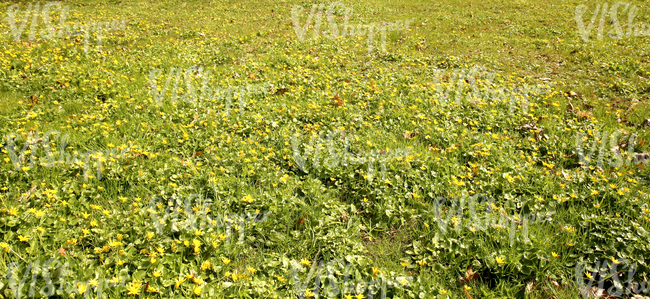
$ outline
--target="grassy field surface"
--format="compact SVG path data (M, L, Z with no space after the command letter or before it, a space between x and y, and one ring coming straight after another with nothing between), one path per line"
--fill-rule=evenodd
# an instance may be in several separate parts
M454 298L626 298L650 296L650 133L650 7L644 1L606 2L563 0L488 0L299 2L295 1L225 1L91 0L52 2L3 1L0 5L0 268L0 298Z

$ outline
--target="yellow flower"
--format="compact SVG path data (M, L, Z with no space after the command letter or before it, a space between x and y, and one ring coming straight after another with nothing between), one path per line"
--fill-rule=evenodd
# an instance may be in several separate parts
M448 290L444 289L441 289L440 292L443 296L444 295L448 294Z
M502 257L496 257L496 262L499 264L503 264L505 259Z
M115 247L124 245L124 243L117 241L112 241L107 244L111 247Z
M278 276L276 276L276 278L279 282L283 282L287 280L286 279L282 277Z
M42 211L37 211L35 214L35 216L40 217L42 217L45 213Z
M559 254L555 253L557 252L552 252L552 256L556 258L559 257Z
M405 279L401 279L403 280L401 282L403 286L406 286L408 283L409 282Z
M303 258L300 263L304 265L308 265L306 266L310 265L311 262L308 260Z
M152 239L154 237L154 233L152 232L147 232L146 237L148 239Z
M176 289L185 282L186 279L184 278L182 279L177 279L175 282L175 287Z
M356 297L358 299L364 299L364 295L362 294L357 294Z
M154 277L161 277L162 275L162 271L154 271L153 274Z
M353 299L353 296L349 294L347 294L346 296L345 294L345 299Z
M211 267L211 262L209 261L204 261L201 265L201 269L205 271L207 269Z
M89 214L84 212L82 213L81 214L84 219L86 219L91 215Z
M16 208L10 208L9 210L9 214L15 216L17 216L17 212L18 212Z
M227 265L231 262L231 260L227 258L223 258L221 259L224 264Z
M21 235L18 236L19 241L24 242L28 241L30 239L27 237L25 237Z
M242 201L245 202L252 203L254 200L252 196L248 195L246 195L243 199L242 197Z
M90 223L91 227L94 227L98 225L96 221L94 220L93 219Z
M466 285L465 284L464 289L467 291L471 290L471 287L470 287Z
M403 262L400 264L404 267L407 267L408 265L408 263L407 262Z
M6 252L8 252L9 248L10 249L8 244L4 242L0 242L0 248L1 248Z
M193 242L192 240L194 246L197 247L201 246L202 244L199 240L195 239L193 239Z
M193 289L193 293L197 296L200 296L202 291L202 287L198 286L197 286Z
M80 294L81 294L85 293L87 289L87 285L86 284L78 283L77 282L78 292Z
M141 290L142 284L142 282L136 280L128 284L126 288L128 292L127 294L130 295L139 295Z
M426 263L426 261L424 260L419 261L415 262L421 266L424 266Z

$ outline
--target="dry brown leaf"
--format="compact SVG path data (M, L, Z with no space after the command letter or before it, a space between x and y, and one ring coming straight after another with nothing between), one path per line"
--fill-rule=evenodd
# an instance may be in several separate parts
M61 256L65 256L66 254L67 249L63 248L60 248L57 250L58 252Z
M560 285L557 281L553 280L552 280L551 283L553 285L559 289L562 287Z
M574 109L574 107L570 101L567 106L567 110L569 111L573 111Z
M536 281L532 280L526 284L525 291L526 293L530 293L533 289L534 285L535 287L535 282Z
M478 273L474 273L473 269L470 265L469 269L466 270L465 277L461 277L460 282L462 284L463 284L476 280L478 277Z
M588 298L601 299L614 299L616 298L607 293L604 289L600 289L597 287L591 287L590 289L586 289L582 290L582 294L587 293L588 293Z
M342 106L344 104L344 100L342 99L338 93L332 98L332 101L335 105L340 106Z
M404 138L406 139L410 139L418 135L418 134L414 132L410 132L406 131L408 132L403 133Z
M25 195L23 195L19 198L19 202L20 202L25 199L29 198L29 197L34 190L36 189L37 185L34 185L31 189L27 191Z
M592 118L593 116L592 114L586 111L584 111L578 110L576 114L579 118Z
M464 289L465 294L468 299L472 299L472 298L467 291L467 290Z
M300 219L299 220L297 223L297 225L301 225L305 219L306 217L306 215L302 215L304 216Z
M287 89L285 88L278 88L278 90L277 88L273 94L277 94L282 95L286 93L287 91Z

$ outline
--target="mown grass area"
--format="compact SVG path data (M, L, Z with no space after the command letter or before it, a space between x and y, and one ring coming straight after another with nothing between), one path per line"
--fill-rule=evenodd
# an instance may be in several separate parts
M649 36L614 38L606 34L616 27L609 16L603 23L605 38L597 39L598 21L585 42L576 21L576 7L588 5L583 20L586 28L598 3L571 1L342 1L345 7L352 8L351 25L411 20L409 29L389 31L384 52L377 34L374 49L368 51L368 36L325 38L330 22L323 11L320 39L313 38L314 26L306 26L305 40L299 40L291 13L295 4L303 7L297 25L306 23L313 2L267 1L66 1L68 26L129 19L124 29L104 30L100 49L95 29L91 31L85 52L85 31L73 36L46 38L39 34L45 27L43 18L26 18L20 42L13 39L30 2L0 3L0 124L0 201L0 297L124 297L293 298L297 297L382 298L577 298L582 290L599 285L617 297L631 297L628 286L648 281L649 178L648 154L649 98ZM639 8L634 24L650 24L650 9L641 1L629 1ZM618 16L624 29L629 19L621 6ZM58 24L60 10L51 8L52 23ZM338 25L344 23L345 12L333 14ZM18 4L13 30L10 12ZM28 38L34 20L35 40Z

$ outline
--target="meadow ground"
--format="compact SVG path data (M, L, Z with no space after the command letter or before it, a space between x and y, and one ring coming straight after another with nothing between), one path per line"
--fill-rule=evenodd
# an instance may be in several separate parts
M488 0L299 2L295 1L188 1L92 0L42 3L6 1L0 5L0 146L0 297L219 298L578 298L599 288L616 297L650 296L649 174L650 8L642 1L589 3L571 0ZM353 37L345 25L355 24Z

